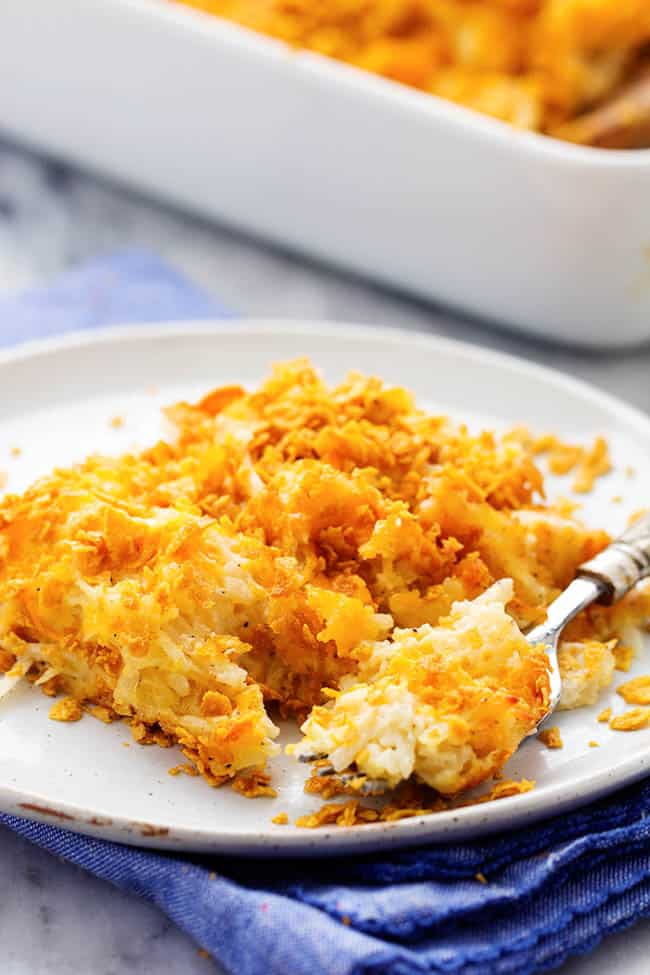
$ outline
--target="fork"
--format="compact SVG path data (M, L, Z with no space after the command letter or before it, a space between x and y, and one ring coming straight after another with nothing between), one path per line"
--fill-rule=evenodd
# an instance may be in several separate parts
M563 630L583 609L596 602L606 605L616 603L638 583L650 575L650 512L634 522L626 531L592 559L580 566L573 581L548 607L546 621L525 634L530 646L545 649L549 663L549 707L544 716L526 737L535 735L556 709L561 698L562 682L558 658L558 643ZM327 754L307 754L300 757L303 762L320 762L314 773L318 776L336 776L345 785L356 784L356 790L362 795L380 795L387 791L387 784L381 780L368 777L353 768L337 774L334 768L326 762Z

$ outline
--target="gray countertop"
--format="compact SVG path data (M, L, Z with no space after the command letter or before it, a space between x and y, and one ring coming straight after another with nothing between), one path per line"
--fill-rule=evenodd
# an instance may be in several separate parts
M510 352L583 378L650 413L650 348L619 353L592 353L560 348L490 328L297 258L129 193L33 155L0 140L0 290L28 287L79 261L131 245L154 250L239 313L246 316L324 319L391 325L445 335ZM198 954L197 947L151 906L124 894L37 849L4 829L0 830L0 886L5 894L0 901L0 965L4 975L120 975L154 975L161 971L208 975L219 969ZM618 972L634 975L646 973L650 939L650 921L641 921L632 931L614 936L593 955L566 964L562 975L596 975Z

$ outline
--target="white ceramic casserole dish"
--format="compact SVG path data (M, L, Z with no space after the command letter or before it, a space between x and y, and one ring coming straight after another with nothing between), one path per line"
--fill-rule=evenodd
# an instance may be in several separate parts
M650 151L610 151L581 148L511 128L457 106L316 55L301 52L218 19L162 0L2 0L0 7L0 130L61 156L232 225L424 297L442 301L509 326L571 343L599 346L631 345L650 338Z

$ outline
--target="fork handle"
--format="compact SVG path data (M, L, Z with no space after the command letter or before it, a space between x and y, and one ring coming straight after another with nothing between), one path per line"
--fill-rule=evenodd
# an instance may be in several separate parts
M604 593L598 601L608 606L620 599L637 583L650 575L650 514L646 514L635 522L619 537L592 559L579 567L577 575L598 580L605 588Z

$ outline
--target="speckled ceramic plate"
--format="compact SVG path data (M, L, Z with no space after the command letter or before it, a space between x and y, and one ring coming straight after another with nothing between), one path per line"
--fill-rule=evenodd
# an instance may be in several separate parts
M467 419L472 425L505 426L521 421L540 431L554 430L567 438L585 439L602 432L610 439L616 468L585 501L584 516L616 533L623 528L628 513L648 504L650 480L650 419L615 400L569 378L518 360L434 337L387 330L313 323L245 322L114 329L25 346L0 355L0 467L8 472L8 489L19 490L54 466L78 460L92 450L115 452L151 442L161 435L159 405L195 395L223 382L257 383L272 362L306 354L333 380L355 367L411 387L422 404ZM165 848L257 855L322 855L330 851L357 851L468 837L518 825L568 809L644 775L650 764L650 728L630 734L615 733L596 721L596 713L609 704L619 710L622 703L611 688L594 707L557 716L565 748L550 752L535 740L528 740L506 768L509 775L536 779L534 791L488 804L393 823L313 831L272 824L272 817L286 811L290 821L320 805L302 792L305 768L284 756L271 763L278 799L247 800L227 789L211 790L201 779L167 774L182 758L172 750L137 747L124 725L106 726L88 717L73 725L48 720L49 701L31 687L20 685L0 701L0 809L97 836ZM648 670L648 660L638 659L628 677ZM282 742L296 738L296 729L285 727ZM122 415L125 425L115 429L109 419ZM560 480L552 489L566 494L569 486ZM624 473L630 464L637 470L633 478ZM13 446L21 447L20 457L10 455Z

